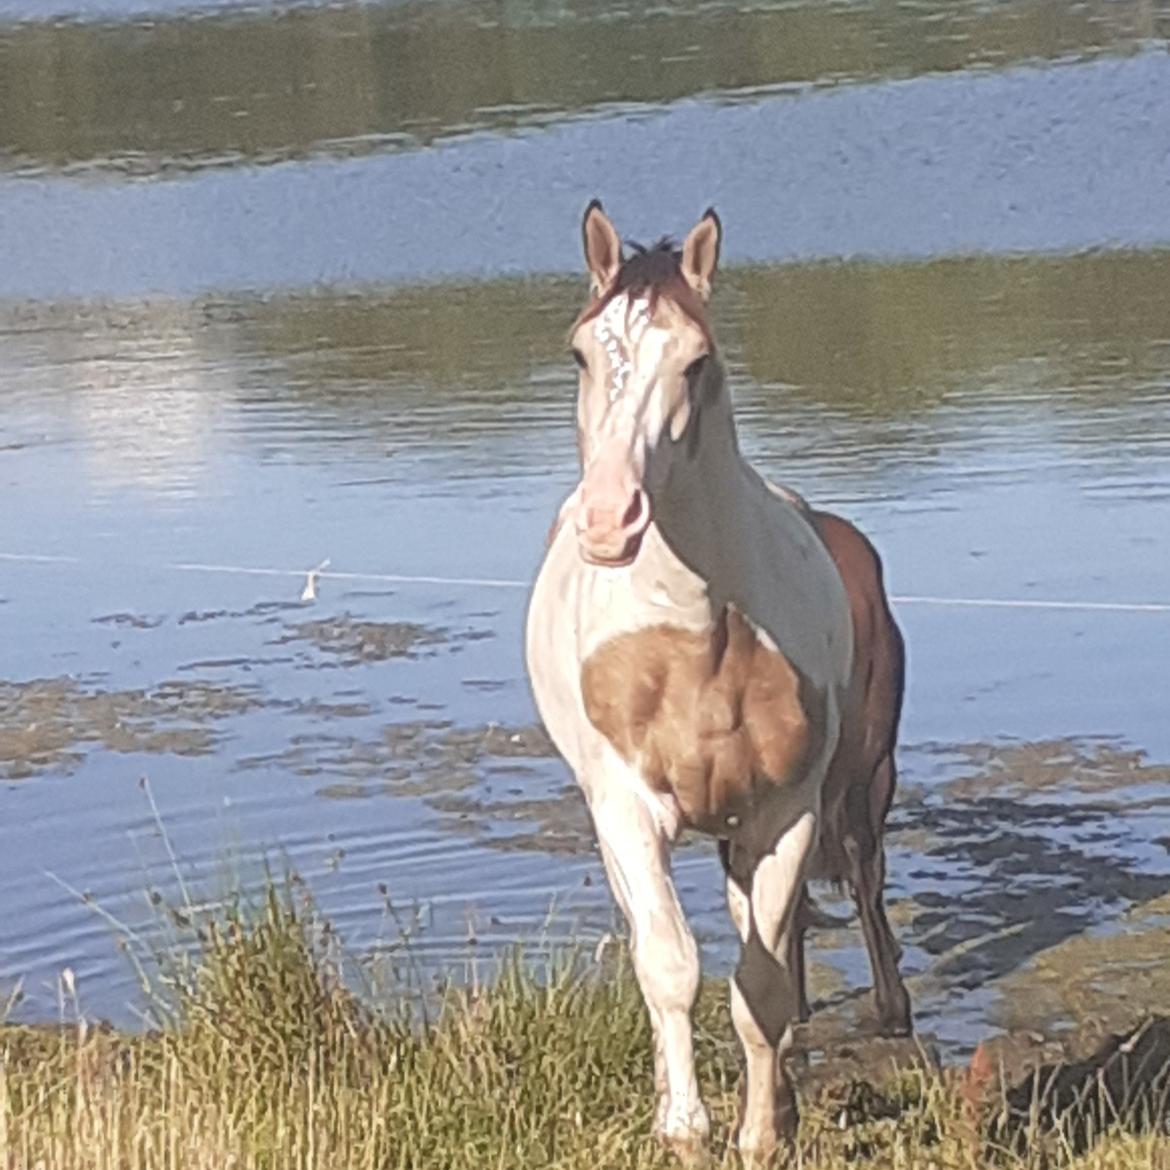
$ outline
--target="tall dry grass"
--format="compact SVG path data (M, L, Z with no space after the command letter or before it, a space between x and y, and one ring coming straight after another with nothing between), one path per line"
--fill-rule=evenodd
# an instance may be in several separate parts
M5 1170L263 1170L306 1167L354 1170L417 1167L457 1170L511 1167L581 1170L660 1167L675 1164L650 1138L652 1063L649 1026L630 972L620 957L603 964L565 959L533 968L515 954L502 962L489 986L447 987L423 1014L417 995L368 984L360 997L349 990L345 957L301 886L273 882L257 906L235 905L197 923L185 908L171 912L181 929L148 969L156 1027L135 1035L89 1024L76 1009L60 1027L0 1026L0 1166ZM956 1170L986 1165L989 1157L952 1078L909 1072L882 1092L879 1109L862 1106L858 1123L840 1126L841 1100L807 1106L797 1165L828 1170L857 1164L917 1170ZM705 987L697 1014L700 1077L715 1118L712 1161L737 1164L728 1144L737 1098L738 1060L719 987ZM1170 1138L1113 1135L1078 1161L1055 1139L1042 1147L1049 1165L1076 1165L1086 1170L1170 1170ZM1041 1146L1003 1163L1014 1168L1043 1164Z

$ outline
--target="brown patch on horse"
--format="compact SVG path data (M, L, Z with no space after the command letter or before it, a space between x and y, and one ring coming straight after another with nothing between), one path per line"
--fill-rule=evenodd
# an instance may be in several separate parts
M764 645L745 618L729 606L708 634L663 624L616 636L599 647L582 666L582 689L587 717L629 764L636 765L654 790L674 795L688 824L726 836L730 817L747 818L758 784L784 785L801 777L803 763L815 751L823 733L823 714L816 710L798 673L781 653Z
M636 296L648 296L650 313L652 318L661 299L667 299L687 318L700 329L711 352L715 352L715 344L702 298L687 281L681 269L681 253L670 238L665 237L648 248L635 245L633 254L624 260L613 281L605 291L592 299L573 324L571 332L600 315L615 298L626 293Z

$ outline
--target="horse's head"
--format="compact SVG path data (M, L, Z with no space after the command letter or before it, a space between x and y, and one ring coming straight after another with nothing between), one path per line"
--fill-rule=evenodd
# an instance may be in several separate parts
M705 386L711 382L714 344L704 311L719 256L721 225L714 211L708 210L678 250L667 239L624 258L620 238L597 200L585 212L583 231L585 258L592 285L592 299L573 327L570 345L580 371L577 417L582 474L574 518L581 554L592 563L609 566L629 564L637 555L643 535L652 518L655 494L663 488L688 431L694 432Z

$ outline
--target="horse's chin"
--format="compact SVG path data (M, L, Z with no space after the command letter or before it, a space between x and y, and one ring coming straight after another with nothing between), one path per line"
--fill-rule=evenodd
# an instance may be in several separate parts
M642 539L640 535L629 540L621 553L613 556L608 556L589 551L584 545L579 545L579 554L584 562L594 567L612 569L629 567L636 560L642 545Z

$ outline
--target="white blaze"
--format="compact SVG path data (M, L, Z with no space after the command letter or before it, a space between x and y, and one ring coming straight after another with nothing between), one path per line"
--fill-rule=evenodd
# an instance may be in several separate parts
M621 396L633 371L633 354L651 321L649 301L645 296L632 299L627 293L614 298L598 316L594 324L595 337L605 350L610 360L611 378L608 396L611 404Z

